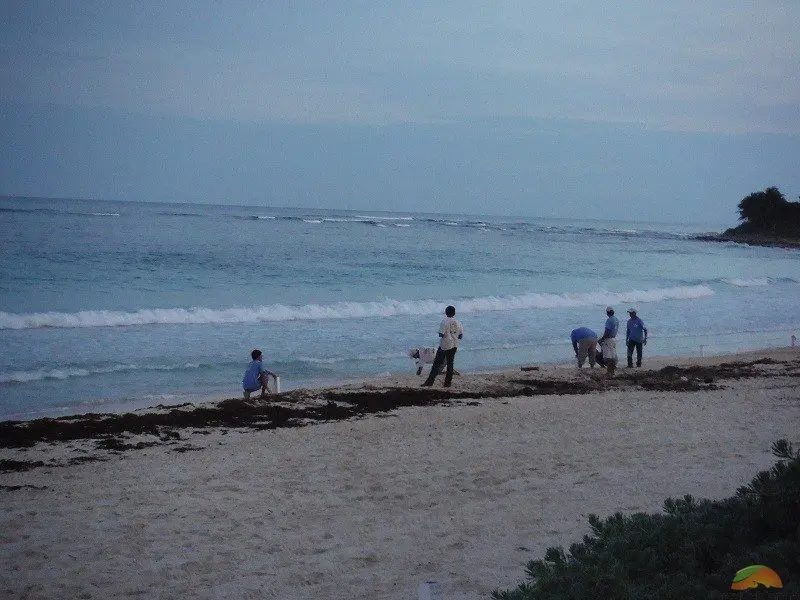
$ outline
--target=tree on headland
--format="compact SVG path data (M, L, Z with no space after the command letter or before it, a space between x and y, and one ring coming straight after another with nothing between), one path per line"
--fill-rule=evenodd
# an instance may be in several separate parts
M800 202L788 202L777 187L770 187L762 191L753 193L740 200L738 205L739 217L742 224L726 233L735 233L758 234L777 236L800 236Z
M722 234L702 235L695 239L707 241L722 241L800 249L800 202L789 202L776 187L769 187L762 191L751 193L739 202L738 209L740 225L726 230Z

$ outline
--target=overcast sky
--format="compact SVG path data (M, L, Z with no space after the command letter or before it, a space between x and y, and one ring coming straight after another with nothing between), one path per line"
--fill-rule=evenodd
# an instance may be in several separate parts
M796 201L800 183L800 1L553 2L349 2L145 1L136 2L0 0L0 194L391 210L420 210L567 217L580 216L723 222L735 220L735 205L745 194L774 185Z

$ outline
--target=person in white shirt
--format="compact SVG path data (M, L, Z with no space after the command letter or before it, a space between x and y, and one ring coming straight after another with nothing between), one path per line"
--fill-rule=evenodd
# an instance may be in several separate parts
M445 378L444 386L448 388L451 384L454 371L454 359L458 345L463 336L463 327L455 318L456 309L452 306L447 306L445 312L445 316L440 325L439 331L440 343L436 353L433 365L427 379L422 385L427 386L432 386L436 376L441 369L442 363L446 361L447 367Z

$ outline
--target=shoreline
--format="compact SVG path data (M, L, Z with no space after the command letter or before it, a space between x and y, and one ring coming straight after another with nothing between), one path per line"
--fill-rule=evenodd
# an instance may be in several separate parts
M125 433L129 429L151 428L171 424L177 427L189 427L193 423L211 426L238 423L247 427L251 416L280 407L297 407L298 417L274 415L276 426L297 426L294 419L327 420L355 416L360 410L381 412L408 405L421 405L484 397L499 398L548 394L575 394L607 391L628 382L652 378L653 372L668 366L689 366L693 367L757 361L778 354L789 357L800 354L800 346L745 351L726 354L691 356L658 355L647 357L642 368L627 369L621 362L612 380L607 380L601 367L577 369L574 363L544 363L483 369L454 376L452 388L446 389L441 386L444 376L440 374L432 388L420 389L425 377L412 373L387 373L340 382L325 386L297 387L262 399L255 396L245 403L241 396L218 395L202 401L142 406L129 410L98 412L84 412L27 419L0 419L0 448L7 446L19 430L45 429L63 424L68 428L79 424L78 429L86 426L97 435L114 431ZM647 384L665 390L687 388L674 382L674 372L658 378L660 382ZM361 406L349 412L314 410L318 406L330 406L339 402ZM192 420L191 413L202 413L202 417ZM701 378L717 377L706 372Z
M183 412L234 409L237 405L251 409L275 405L295 405L327 399L334 400L362 395L371 396L407 394L413 397L411 404L422 405L427 395L432 402L485 397L496 398L554 393L567 394L612 391L624 382L635 382L656 375L665 390L675 388L672 369L676 367L693 369L692 380L712 375L696 370L705 367L745 367L774 362L776 357L787 363L800 358L800 346L784 346L709 355L646 355L643 367L630 369L624 366L624 358L618 365L615 377L609 381L604 375L606 370L600 367L590 368L588 364L579 370L574 363L554 362L480 369L455 375L451 389L441 387L444 375L438 376L432 388L420 389L425 374L418 376L413 372L389 373L349 379L320 386L294 387L278 394L270 394L263 399L255 396L246 402L239 396L216 394L204 401L142 406L128 411L83 412L30 419L0 419L0 427L26 427L37 422L53 422L72 423L82 420L99 421L164 414L177 410ZM734 376L757 377L764 374L752 371L731 373L724 368L711 378ZM541 376L550 379L536 380L544 389L526 390L525 376ZM666 377L658 377L667 368ZM4 440L0 436L0 448Z
M476 600L523 581L526 561L542 557L548 546L568 546L589 532L587 515L659 511L667 497L726 498L774 462L769 449L777 438L800 443L799 347L706 357L646 357L643 369L618 369L616 378L607 382L603 370L556 365L454 377L452 389L420 388L415 374L373 378L354 384L320 390L291 391L263 403L228 400L213 406L155 409L146 414L106 418L91 415L49 420L41 430L32 422L0 423L0 494L6 568L0 575L0 590L10 597L226 597L368 599L406 600L415 597L420 582L438 580L447 600Z
M157 400L141 398L124 400L100 399L86 400L68 405L0 415L0 423L36 421L43 419L66 419L79 415L111 415L140 414L144 412L191 405L197 407L212 405L242 398L239 394L219 390L214 392L183 393L175 391L165 392L164 397ZM312 382L308 384L284 384L285 393L312 394L316 389L321 391L359 387L365 383L374 384L383 381L395 381L393 385L415 387L417 381L413 374L413 369L409 367L408 371L388 372L372 375L357 375ZM699 344L693 353L674 353L659 355L646 355L645 360L650 366L670 361L677 362L705 357L704 344ZM516 371L518 364L500 366L490 365L462 371L466 376L478 376ZM713 351L707 356L737 356L780 349L785 346L769 346L757 345L753 347L746 347L733 351ZM573 363L566 363L561 359L542 361L535 363L544 368L562 367L569 368ZM793 332L792 328L787 328L786 336ZM621 360L624 364L624 352ZM425 365L426 372L430 365ZM625 368L618 368L618 373ZM739 334L726 334L731 336Z

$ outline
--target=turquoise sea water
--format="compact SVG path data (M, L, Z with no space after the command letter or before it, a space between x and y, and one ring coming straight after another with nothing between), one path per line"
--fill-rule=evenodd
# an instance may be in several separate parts
M251 348L262 348L267 366L281 374L283 389L320 385L384 373L413 371L408 348L437 345L436 330L446 304L454 304L467 333L455 361L461 371L479 371L514 364L568 362L573 357L568 332L580 324L602 330L605 305L614 305L624 326L627 306L636 305L651 334L644 355L705 354L787 345L792 334L800 335L800 263L798 251L696 241L691 235L724 229L724 225L557 220L454 215L329 211L252 207L19 199L0 199L0 226L4 237L0 259L0 415L2 419L126 409L158 404L237 396Z

